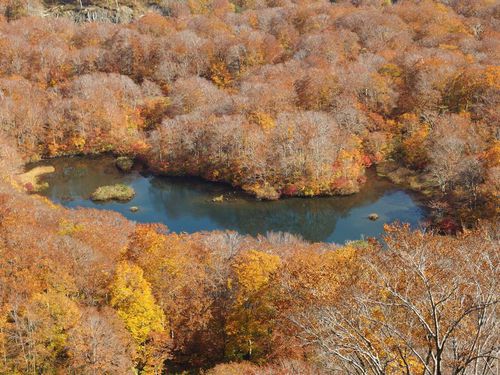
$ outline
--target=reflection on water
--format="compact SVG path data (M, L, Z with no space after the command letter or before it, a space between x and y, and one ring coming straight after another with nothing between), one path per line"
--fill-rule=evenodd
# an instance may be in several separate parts
M209 183L196 179L143 176L136 170L129 174L122 174L114 166L112 158L102 157L97 159L65 158L45 162L56 167L56 173L44 177L51 187L43 194L54 201L68 207L88 207L114 210L133 220L140 222L162 222L175 232L191 232L221 229L228 229L251 235L264 234L269 231L279 231L295 233L310 241L342 242L378 235L383 231L383 224L395 221L407 222L416 227L424 217L425 211L409 193L370 173L367 183L360 193L345 197L293 198L270 202L259 201L235 191L226 185ZM135 199L126 203L111 202L105 203L95 203L89 200L89 196L98 186L123 183L133 186L136 192ZM212 202L212 198L222 194L229 199L221 203ZM366 217L374 211L381 217L376 221L371 221ZM137 206L141 209L134 214L128 209L132 206Z

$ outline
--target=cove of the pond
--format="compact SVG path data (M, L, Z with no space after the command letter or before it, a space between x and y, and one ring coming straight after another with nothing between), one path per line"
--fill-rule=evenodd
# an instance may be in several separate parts
M43 180L49 183L49 188L42 193L51 200L69 208L81 207L114 210L135 221L146 223L163 222L172 232L192 232L218 230L233 230L243 234L257 235L272 232L287 232L298 235L306 240L342 243L346 241L381 236L384 224L396 221L408 223L416 229L426 217L426 211L418 196L379 177L371 170L367 170L367 182L358 193L349 196L305 198L288 198L275 201L260 201L224 184L212 183L195 178L153 176L142 172L139 167L125 174L117 170L112 156L60 158L41 162L37 165L51 165L55 167L54 173L43 176ZM129 203L115 202L97 203L88 198L97 187L121 183L132 186L137 194ZM372 213L377 213L379 217L375 222L367 218ZM213 198L222 195L226 198L221 202L214 202ZM134 206L140 208L136 213L129 209Z

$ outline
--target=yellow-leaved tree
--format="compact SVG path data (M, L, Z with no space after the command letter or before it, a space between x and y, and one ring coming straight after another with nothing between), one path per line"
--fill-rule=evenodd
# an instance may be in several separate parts
M0 354L2 359L0 363L0 374L51 373L56 373L59 365L58 359L67 356L67 345L70 331L77 323L80 317L80 311L78 305L61 291L50 288L46 291L34 294L30 299L16 301L13 304L2 306L3 312L0 316Z
M115 277L111 285L111 305L117 312L119 316L123 321L127 330L129 331L136 345L137 361L137 367L141 373L156 373L158 369L152 369L149 363L149 353L158 351L149 347L150 341L154 345L153 334L165 332L165 317L162 309L158 306L152 293L150 284L145 279L141 268L128 262L122 262L117 267ZM162 366L158 362L155 366Z
M259 251L251 250L239 257L233 266L234 280L230 279L229 283L230 289L235 288L234 299L230 311L225 329L227 335L226 354L229 359L246 359L257 361L268 351L276 314L274 290L271 286L271 277L281 264L279 256L271 255Z

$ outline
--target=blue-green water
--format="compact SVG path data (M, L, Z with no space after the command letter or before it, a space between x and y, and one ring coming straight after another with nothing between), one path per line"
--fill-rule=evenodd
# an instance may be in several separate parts
M101 157L96 159L82 158L63 158L42 163L55 166L56 172L44 177L51 187L43 193L53 201L67 207L85 207L114 210L137 222L161 222L174 232L191 232L217 230L234 230L244 234L258 235L273 231L288 232L302 236L306 240L342 243L348 240L379 236L383 231L383 224L397 221L409 223L416 228L425 217L425 210L419 203L415 196L370 172L368 176L368 181L359 193L342 197L290 198L277 201L259 201L225 185L212 183L190 178L158 177L142 174L138 168L127 174L119 173L110 157ZM92 202L89 197L98 186L123 183L133 186L136 192L134 199L126 203L115 202L99 203ZM227 198L222 202L212 202L213 198L222 194ZM371 213L378 213L378 221L370 221L367 216ZM131 206L139 206L139 211L134 213L129 210Z

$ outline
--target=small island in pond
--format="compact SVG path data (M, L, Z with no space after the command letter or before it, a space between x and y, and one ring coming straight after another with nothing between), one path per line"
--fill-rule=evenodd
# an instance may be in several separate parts
M130 201L135 195L134 189L126 185L122 184L118 184L114 185L103 186L98 188L91 194L90 199L94 201L102 202L114 200L119 201Z

